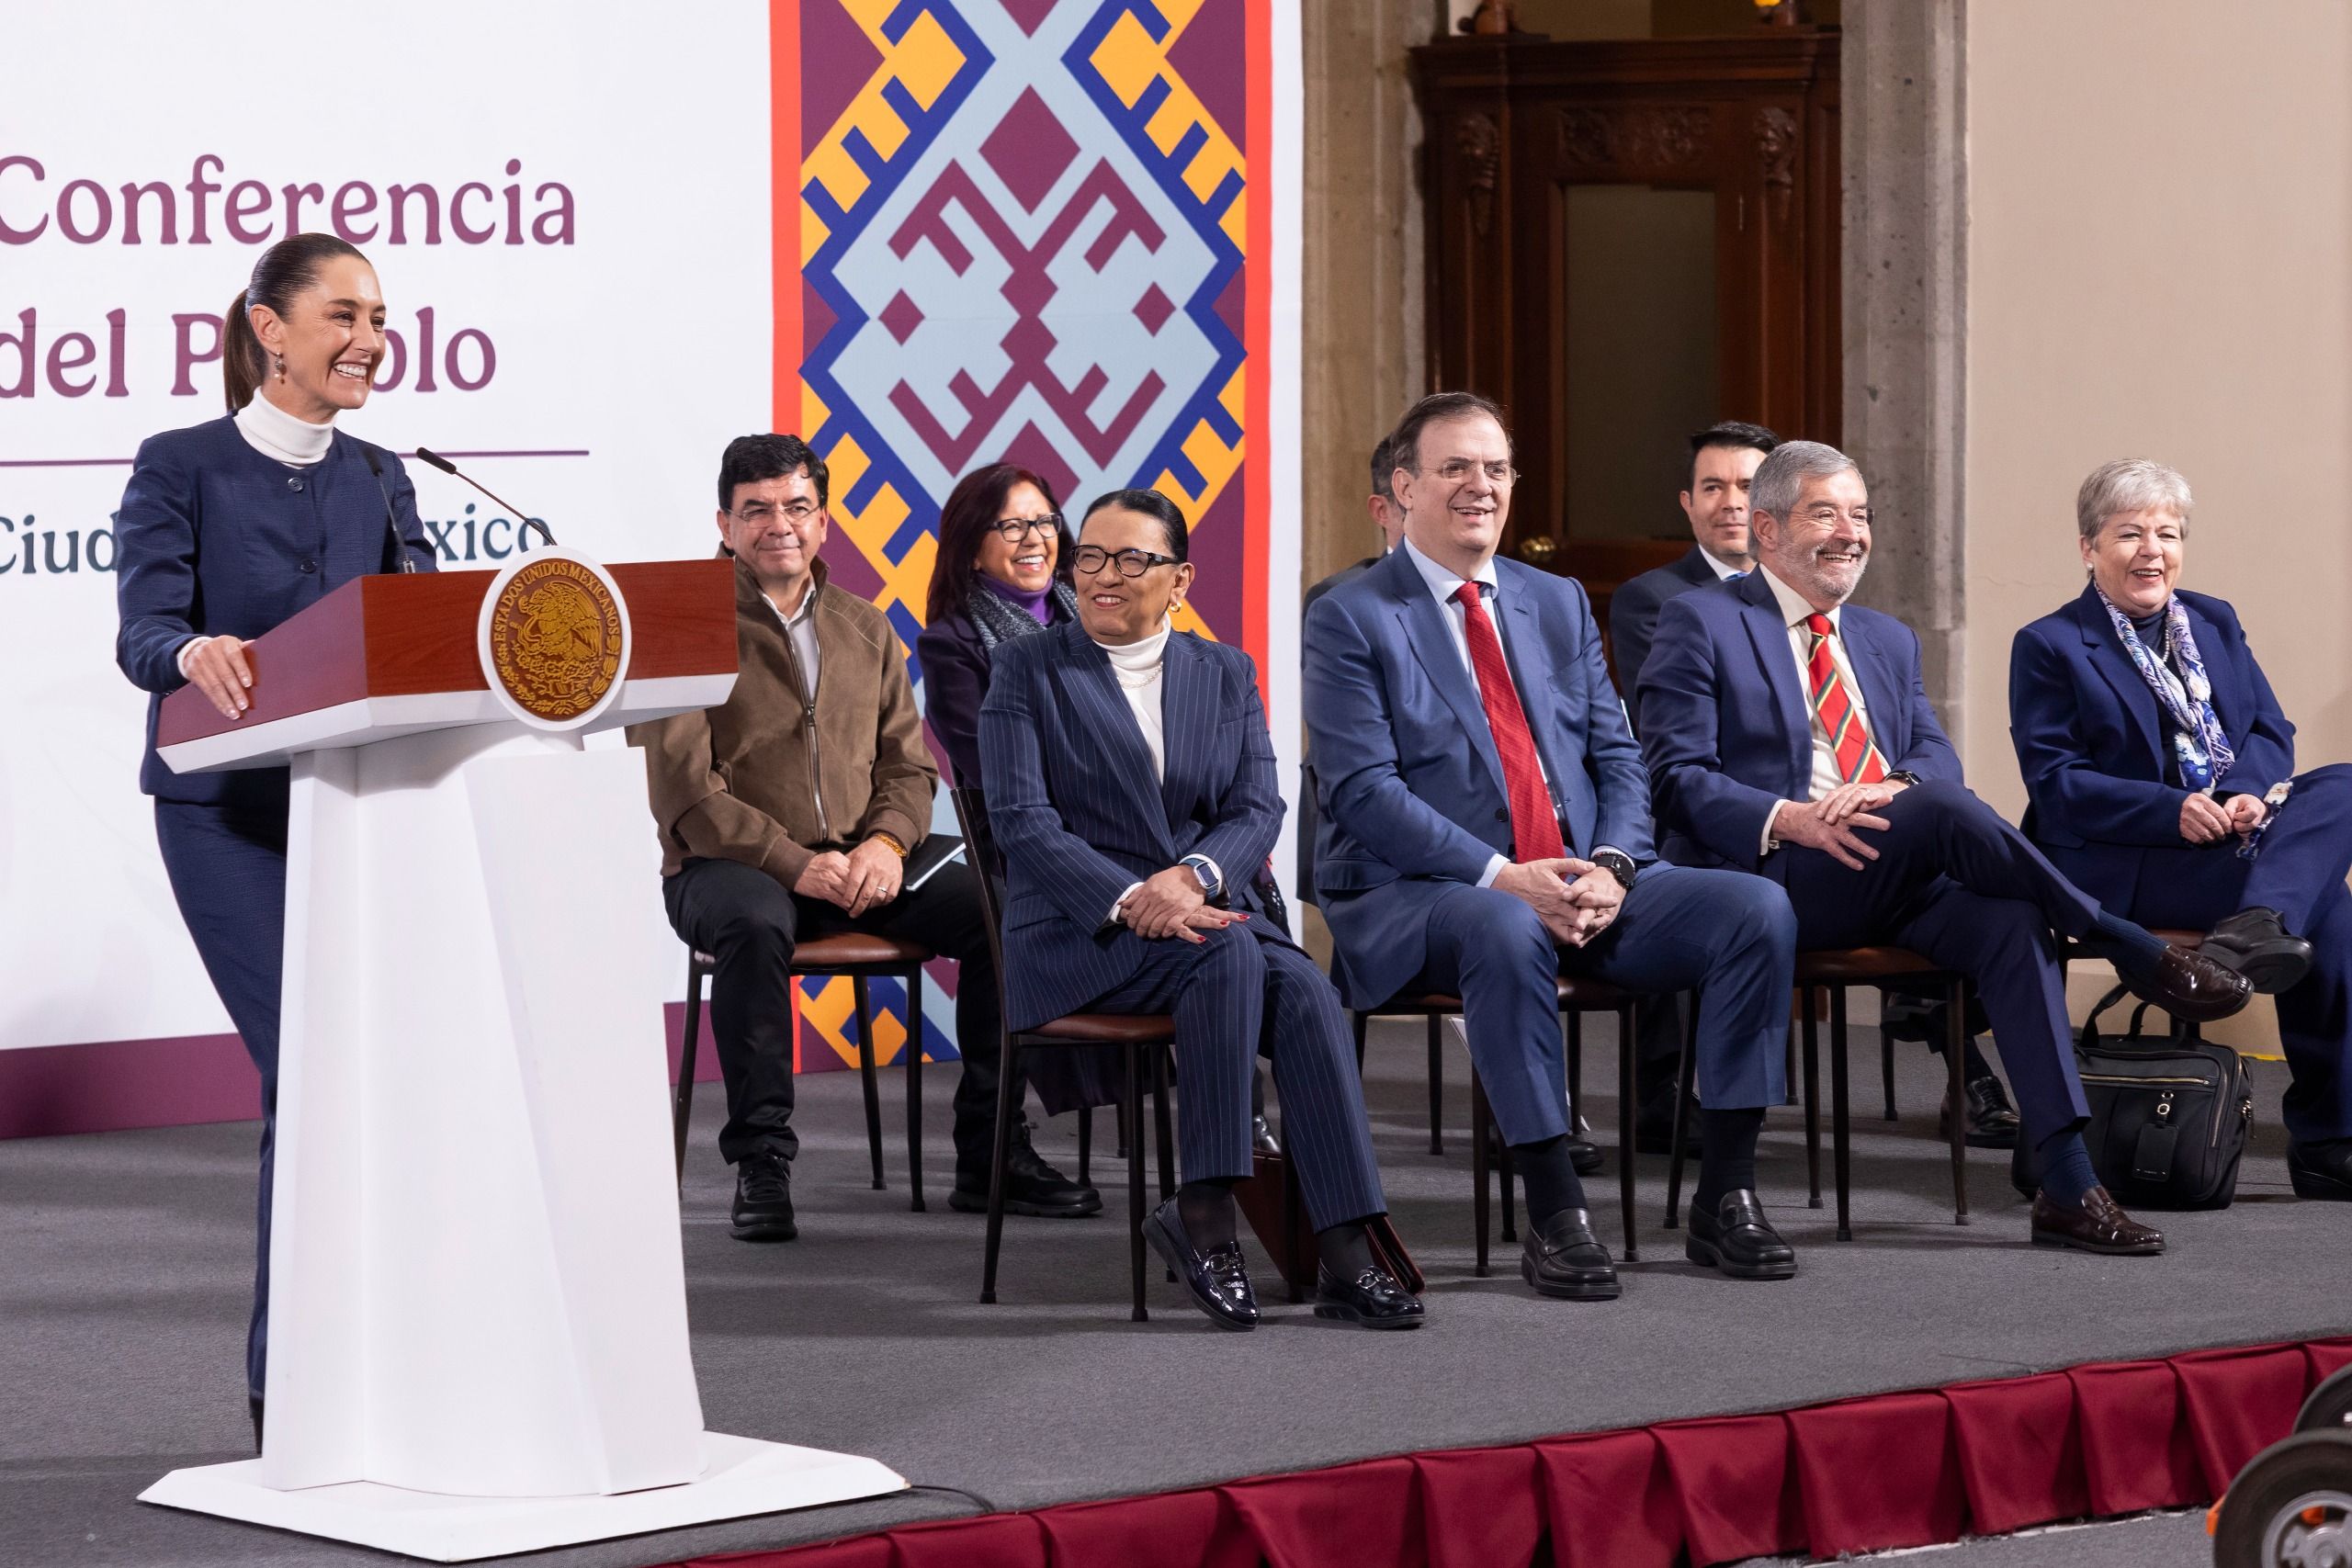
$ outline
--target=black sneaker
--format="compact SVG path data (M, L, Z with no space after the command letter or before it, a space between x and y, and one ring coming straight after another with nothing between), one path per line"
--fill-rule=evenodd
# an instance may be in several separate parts
M1042 1159L1023 1133L1009 1150L1005 1181L1005 1212L1010 1214L1052 1218L1089 1217L1100 1213L1103 1204L1096 1188L1069 1179ZM963 1213L986 1213L989 1204L989 1176L986 1168L960 1169L948 1199L951 1209Z
M747 1241L790 1241L797 1235L789 1188L789 1164L781 1155L767 1153L749 1156L737 1166L737 1188L731 1212L733 1237Z

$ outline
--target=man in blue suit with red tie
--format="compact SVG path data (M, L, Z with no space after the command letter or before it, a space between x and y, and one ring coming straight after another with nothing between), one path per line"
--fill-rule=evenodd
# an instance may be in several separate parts
M1751 487L1751 527L1759 568L1736 585L1684 595L1667 605L1637 687L1642 735L1668 861L1739 868L1785 888L1807 949L1896 942L1966 976L1981 994L2043 1176L2030 1220L2034 1242L2123 1256L2161 1252L2162 1235L2132 1220L2098 1182L2080 1134L2088 1111L2075 1068L2052 931L2101 942L2127 983L2185 1017L2212 1019L2242 1008L2248 991L2242 977L2111 915L2062 876L2021 834L1965 788L1959 759L1925 695L1917 637L1898 620L1849 604L1872 547L1868 490L1852 460L1822 443L1784 442L1758 467Z
M1500 412L1484 398L1454 391L1421 399L1392 433L1393 491L1406 516L1402 545L1365 574L1321 597L1306 618L1304 694L1322 809L1316 878L1350 1006L1372 1010L1409 987L1461 996L1471 1055L1528 1193L1522 1278L1547 1297L1609 1300L1621 1290L1609 1255L1595 1237L1570 1156L1555 978L1566 972L1658 993L1699 987L1698 1072L1706 1121L1702 1178L1693 1206L1689 1255L1738 1278L1785 1279L1795 1273L1794 1253L1770 1225L1755 1195L1755 1148L1767 1104L1779 1103L1796 923L1778 889L1751 878L1656 864L1645 775L1603 660L1598 628L1579 584L1498 557L1516 475Z

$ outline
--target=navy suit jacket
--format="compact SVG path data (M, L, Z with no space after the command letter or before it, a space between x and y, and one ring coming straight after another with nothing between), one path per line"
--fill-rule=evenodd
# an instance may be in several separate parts
M2013 642L2010 684L2011 734L2029 796L2025 830L2071 880L2102 901L2129 906L2148 849L2186 849L2178 826L2185 788L2166 776L2171 755L2164 713L2122 645L2094 590L2088 587L2074 603L2021 628ZM2218 597L2178 592L2211 683L2211 699L2236 756L2231 770L2215 783L2221 795L2260 794L2294 774L2293 729L2251 651L2234 609Z
M1656 636L1660 615L1666 603L1697 589L1715 586L1721 581L1696 544L1683 557L1669 564L1640 574L1620 586L1611 597L1611 636L1617 678L1623 690L1634 691Z
M1723 591L1688 593L1667 604L1637 689L1643 750L1653 784L1665 858L1684 864L1762 870L1760 849L1766 821L1779 800L1809 800L1813 763L1808 694L1792 651L1787 626L1765 572L1759 570ZM1925 694L1918 638L1905 625L1884 615L1849 604L1839 617L1840 634L1860 684L1871 734L1890 771L1909 771L1924 780L1963 782L1961 762Z
M1275 845L1285 811L1252 660L1239 650L1183 632L1166 643L1161 684L1164 778L1155 780L1145 741L1107 656L1074 622L998 646L980 721L980 755L988 814L1006 870L1004 995L1011 1028L1026 1029L1082 1008L1128 980L1152 945L1108 916L1125 888L1196 853L1213 860L1225 875L1229 907L1262 912L1251 883ZM1261 940L1284 941L1271 920L1252 919L1249 929Z
M1513 853L1503 773L1476 683L1456 649L1446 615L1404 548L1320 598L1306 618L1303 698L1321 808L1315 877L1351 1006L1380 1004L1410 982L1425 964L1427 916L1442 882L1477 884L1493 855ZM1516 688L1546 774L1570 853L1586 857L1599 844L1613 845L1641 863L1654 859L1647 784L1615 689L1608 678L1597 624L1579 583L1498 557L1496 615Z
M337 430L326 457L309 468L294 469L256 451L226 417L151 437L141 445L115 523L119 545L117 663L134 684L151 694L140 787L151 795L173 801L284 809L287 773L283 768L183 775L173 773L153 750L161 698L187 683L175 662L180 647L198 634L255 638L355 577L395 569L387 520L388 502L416 570L433 570L436 563L417 515L413 489L397 457ZM384 472L380 490L365 459L370 450Z

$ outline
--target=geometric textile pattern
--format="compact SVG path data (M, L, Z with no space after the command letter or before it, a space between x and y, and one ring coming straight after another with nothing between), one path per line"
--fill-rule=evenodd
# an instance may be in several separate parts
M798 376L780 383L778 427L799 432L829 463L834 529L827 558L835 581L875 600L911 648L933 570L940 504L961 474L1008 458L1046 476L1074 523L1093 495L1129 485L1161 489L1186 512L1198 574L1179 626L1238 641L1261 518L1244 522L1250 336L1249 73L1264 10L1237 0L801 0L773 12L797 33L797 127L779 126L778 211L798 210L797 278L778 288L778 311L797 309ZM855 1060L848 982L808 987L803 1019L842 1061ZM952 1034L952 964L926 990L925 1050L944 1055ZM882 1060L893 1058L906 1033L899 987L876 983L897 1009L876 1030ZM797 161L780 151L797 128Z

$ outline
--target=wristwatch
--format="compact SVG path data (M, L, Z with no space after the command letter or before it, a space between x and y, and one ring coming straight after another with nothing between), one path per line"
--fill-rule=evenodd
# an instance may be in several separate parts
M1179 863L1192 870L1202 889L1204 896L1214 899L1221 890L1221 885L1214 873L1206 857L1195 854L1183 857Z
M1638 867L1630 857L1617 851L1605 849L1595 852L1592 863L1607 871L1628 891L1632 888L1638 874Z
M1900 770L1885 773L1884 782L1900 784L1908 786L1917 786L1924 782L1917 773L1907 770Z

